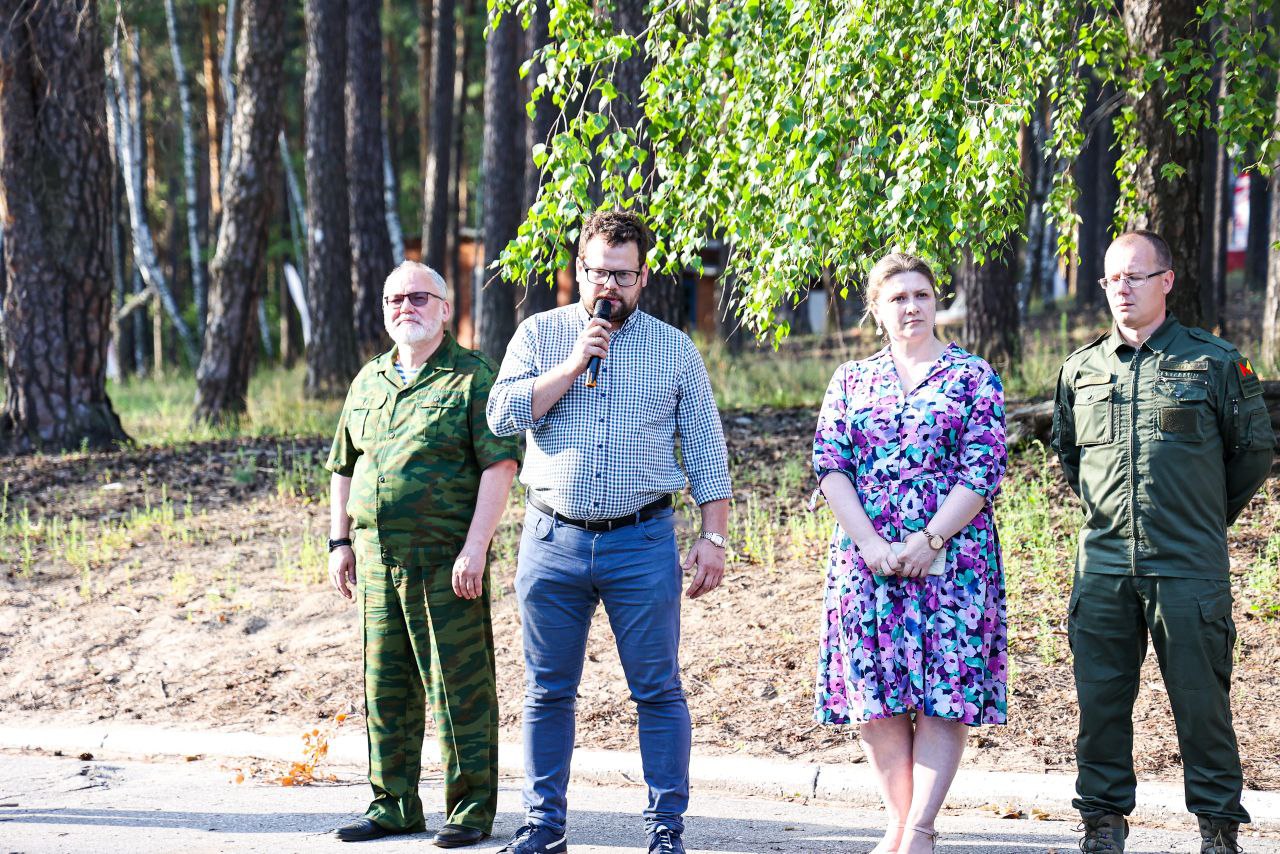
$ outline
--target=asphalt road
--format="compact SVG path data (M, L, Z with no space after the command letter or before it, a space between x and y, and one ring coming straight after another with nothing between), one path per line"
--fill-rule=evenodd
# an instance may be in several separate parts
M278 852L373 851L378 853L435 851L428 836L393 837L369 843L347 844L334 839L329 831L360 813L369 794L365 782L350 775L341 783L290 788L251 782L236 785L229 764L212 759L185 763L104 762L5 752L0 755L0 852L81 852L135 854L142 852ZM776 852L852 854L869 850L878 837L879 813L825 803L727 796L713 791L695 792L687 819L686 842L691 851L737 854ZM569 847L576 854L646 851L640 814L646 796L641 785L623 787L582 784L571 789ZM1076 852L1072 822L1005 820L975 810L942 816L940 852ZM1190 817L1183 828L1136 827L1131 839L1130 852L1198 852ZM504 778L494 839L469 850L494 853L521 822L518 780ZM1249 854L1280 853L1280 839L1242 839ZM440 786L427 779L421 792L428 807L440 808ZM427 819L436 828L443 821L438 812Z

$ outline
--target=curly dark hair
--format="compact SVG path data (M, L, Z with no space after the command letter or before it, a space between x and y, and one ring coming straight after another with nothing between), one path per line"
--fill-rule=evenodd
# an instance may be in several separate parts
M602 237L611 248L633 242L637 245L640 262L644 265L652 241L648 228L639 215L631 211L617 210L599 210L588 215L582 225L578 248L579 254L583 253L588 243L595 237Z

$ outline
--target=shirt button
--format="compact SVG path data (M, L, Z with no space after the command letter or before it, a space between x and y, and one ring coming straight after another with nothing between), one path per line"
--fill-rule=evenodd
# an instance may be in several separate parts
M384 483L386 482L386 478L384 476L380 476L378 479L379 484L380 483Z

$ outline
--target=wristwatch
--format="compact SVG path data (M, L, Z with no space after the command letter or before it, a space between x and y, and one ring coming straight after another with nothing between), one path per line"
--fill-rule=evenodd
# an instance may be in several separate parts
M946 543L945 539L933 533L926 527L923 532L931 549L937 551L943 549Z
M337 548L344 546L352 546L352 540L349 538L341 538L337 539L328 539L328 551L332 552Z
M707 540L717 547L723 549L727 547L727 541L725 537L718 533L706 531L702 531L699 535L701 539Z

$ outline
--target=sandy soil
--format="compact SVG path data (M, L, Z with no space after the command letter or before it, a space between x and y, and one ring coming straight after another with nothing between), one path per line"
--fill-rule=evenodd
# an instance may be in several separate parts
M343 712L355 715L343 727L361 726L360 650L356 611L322 581L326 508L322 491L303 494L279 487L285 472L304 470L325 452L322 440L281 444L274 440L241 440L182 448L6 461L5 535L0 548L0 705L11 714L47 722L122 719L210 728L308 727ZM744 560L731 564L721 591L684 605L682 657L697 750L855 762L864 760L852 730L815 726L810 715L825 544L820 536L769 566ZM1044 603L1041 626L1012 626L1014 674L1008 727L984 727L974 735L967 762L1011 770L1071 770L1076 717L1071 672L1064 656L1043 656L1040 632L1063 633L1066 596ZM1280 623L1252 619L1237 602L1239 636L1234 704L1249 788L1280 789L1280 638ZM635 747L635 717L602 610L593 629L578 708L578 740L585 746L616 748ZM514 499L495 558L494 617L504 738L518 736L522 677L519 621L512 588L519 502ZM727 414L725 421L735 469L775 465L804 452L813 430L808 411ZM1180 779L1180 760L1164 692L1152 654L1135 712L1140 772L1148 778ZM756 497L779 516L797 512L804 497L799 486ZM22 508L31 520L62 517L60 531L22 541ZM1253 504L1253 530L1264 529L1258 516L1280 507L1280 484L1271 480L1270 501ZM1256 535L1232 546L1236 564L1249 565L1262 547Z

